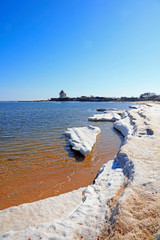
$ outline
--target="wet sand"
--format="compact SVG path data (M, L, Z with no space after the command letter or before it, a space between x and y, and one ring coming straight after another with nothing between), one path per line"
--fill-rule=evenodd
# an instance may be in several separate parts
M84 158L80 155L72 152L68 153L69 157L71 154L70 160L63 158L61 163L56 164L56 161L50 161L55 158L56 160L56 156L52 156L45 151L45 152L40 151L39 155L32 161L28 162L20 161L15 161L9 158L7 162L5 161L1 168L0 195L0 210L7 208L11 206L15 206L24 203L31 202L43 199L48 197L52 197L64 193L86 186L92 183L102 165L109 160L113 159L118 151L121 142L120 137L111 130L107 136L105 131L102 132L100 136L98 136L97 141L93 148L92 152L90 153ZM112 141L112 143L108 150L107 146L107 142ZM111 126L113 124L107 123Z

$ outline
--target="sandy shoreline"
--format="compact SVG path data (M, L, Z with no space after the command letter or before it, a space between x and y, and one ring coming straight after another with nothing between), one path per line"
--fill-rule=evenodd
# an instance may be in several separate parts
M56 155L55 157L49 153L49 157L47 156L47 152L40 152L39 154L41 158L35 158L32 164L32 159L28 159L28 161L23 161L24 157L16 162L12 160L13 161L4 161L3 171L1 171L0 194L0 210L13 206L36 201L50 197L57 196L64 193L92 184L94 179L102 165L111 159L115 156L121 143L121 139L111 130L106 130L114 125L112 123L108 123L108 128L101 133L97 138L97 141L91 153L89 153L83 160L81 155L77 155L66 159L65 154L62 160L61 165L56 166ZM112 143L107 143L109 142L108 138L112 139ZM65 161L65 159L70 161L68 165ZM66 155L66 150L64 149ZM32 152L31 155L32 158ZM2 170L2 164L1 167Z
M61 208L61 206L66 205L70 211L70 214L62 219L54 217L52 221L42 221L40 225L32 224L27 227L21 224L21 215L14 215L19 218L14 220L14 227L11 221L11 216L12 208L2 211L0 216L1 224L5 216L6 222L2 224L0 239L54 239L114 239L156 239L159 235L159 230L160 188L158 184L160 180L160 129L159 125L160 119L160 106L156 104L144 105L126 112L122 114L122 118L114 124L115 128L119 130L124 136L124 140L114 160L108 162L102 167L94 185L89 185L82 196L82 190L74 193L79 195L79 202L75 204L73 212L73 201L67 201L67 195L60 195L63 200L60 204L57 198L57 209ZM29 210L28 217L34 217L34 208ZM13 211L18 212L19 207L15 207ZM29 204L26 204L26 209L29 209ZM20 229L15 229L18 224ZM40 216L41 211L38 211Z

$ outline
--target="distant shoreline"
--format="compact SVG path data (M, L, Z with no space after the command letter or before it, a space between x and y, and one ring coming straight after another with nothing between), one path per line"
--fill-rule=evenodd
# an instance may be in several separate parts
M95 99L84 99L76 98L78 99L73 98L67 99L56 98L53 100L24 100L14 101L17 102L135 102L139 103L148 102L160 102L160 99L136 99L128 98L124 100L119 99L115 100L114 98L114 100L108 99L99 100Z

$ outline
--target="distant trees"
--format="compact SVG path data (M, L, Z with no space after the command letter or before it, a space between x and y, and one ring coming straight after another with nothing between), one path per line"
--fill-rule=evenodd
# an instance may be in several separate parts
M148 93L144 93L140 95L140 98L143 99L148 99L152 98L153 99L157 97L158 96L154 93L146 92Z
M73 98L66 97L66 93L62 90L60 93L60 98L52 98L48 100L51 101L72 101L89 102L99 102L116 101L120 101L124 102L131 101L129 102L144 101L151 100L156 101L160 101L160 95L158 95L154 93L149 92L141 94L139 97L123 97L119 98L113 97L103 97L95 96L97 97L92 96L92 95L88 97L88 96L75 97Z

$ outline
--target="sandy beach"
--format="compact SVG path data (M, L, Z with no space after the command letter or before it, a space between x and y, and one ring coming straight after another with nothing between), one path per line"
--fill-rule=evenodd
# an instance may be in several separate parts
M7 157L1 160L1 165L0 200L0 210L13 206L16 206L24 203L28 203L55 196L92 184L94 179L102 165L111 159L113 159L117 152L121 142L120 137L112 131L105 130L105 123L104 126L104 131L97 137L97 141L92 150L85 158L77 152L77 154L72 151L70 154L74 155L70 157L67 156L68 153L65 149L66 141L63 142L61 147L63 151L60 157L54 152L48 151L43 151L43 149L39 149L38 153L31 153L20 155L18 160L14 159L14 153L8 157L12 159L6 162ZM61 162L57 164L56 158L61 159ZM110 129L114 124L108 123ZM113 139L112 140L109 145L109 139ZM7 155L6 151L5 155Z
M160 211L160 187L158 183L160 182L160 129L159 125L160 117L160 105L156 104L145 104L124 112L119 120L114 123L114 128L121 132L124 137L119 150L114 159L106 163L101 169L95 183L85 188L58 196L53 198L9 208L0 212L1 230L0 239L45 239L102 239L159 239L160 233L160 229L159 225L160 221L159 215Z

